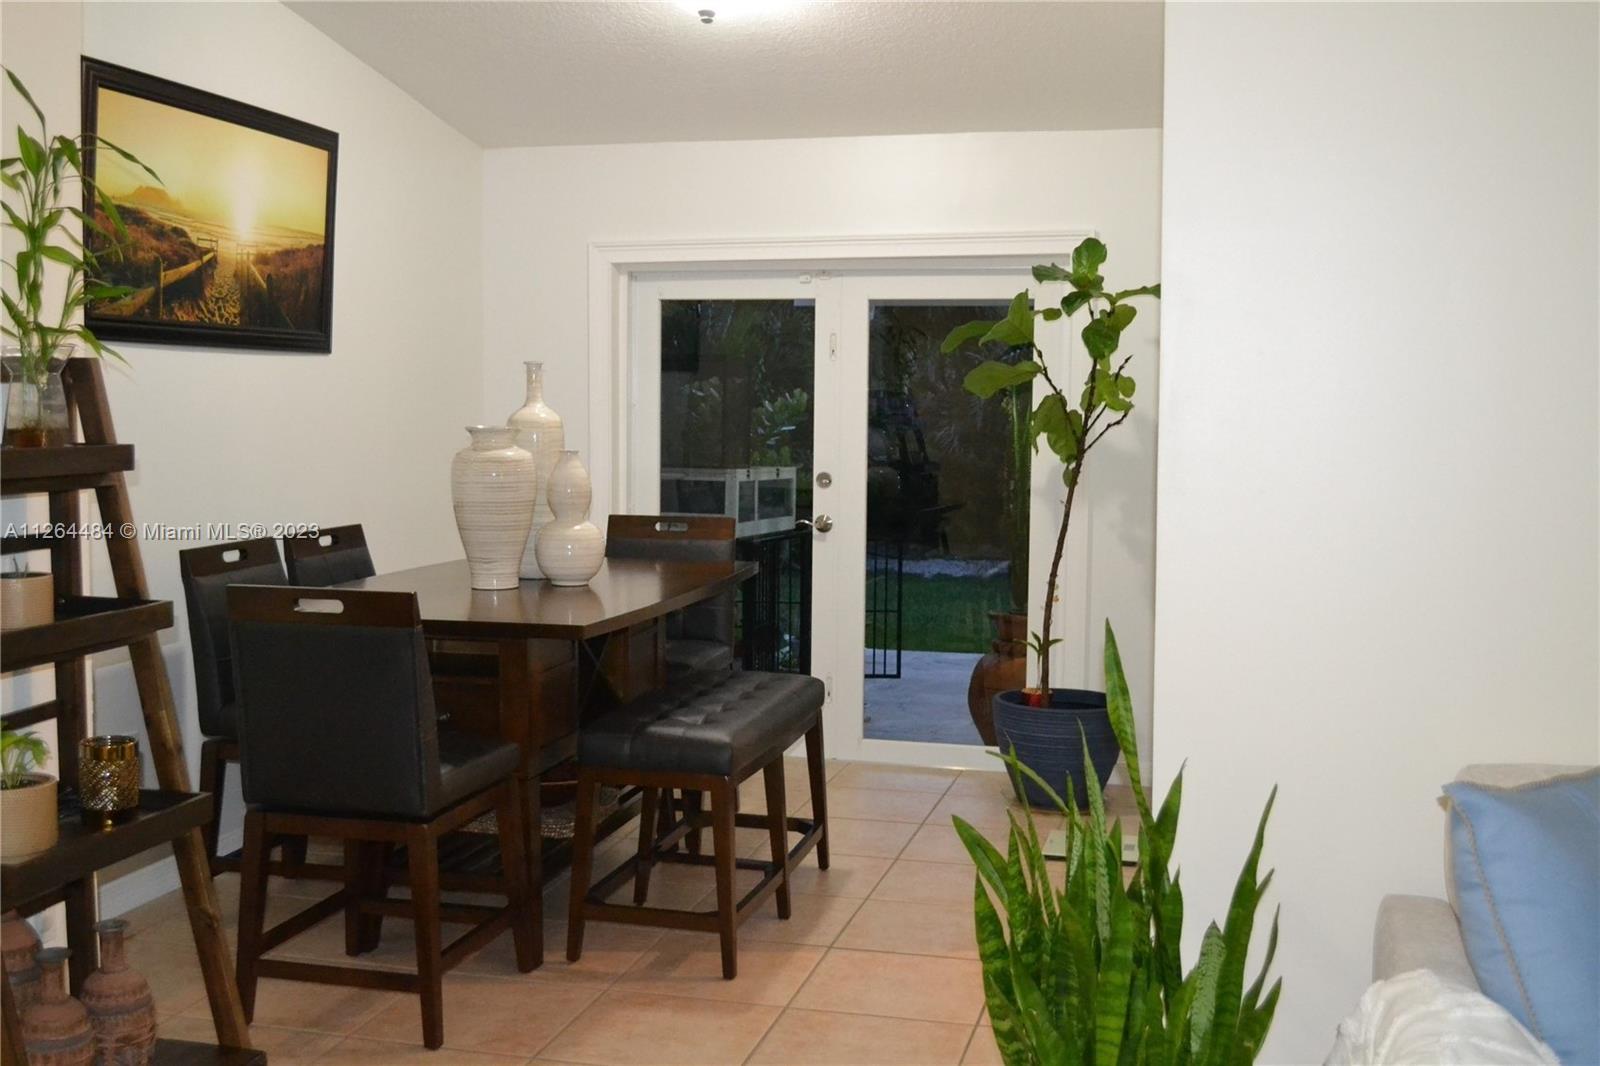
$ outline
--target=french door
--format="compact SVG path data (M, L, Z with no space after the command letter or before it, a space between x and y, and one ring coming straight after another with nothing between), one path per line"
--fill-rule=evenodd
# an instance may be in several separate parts
M737 520L741 554L761 561L763 574L743 592L740 641L747 662L758 668L808 671L827 682L826 724L830 755L923 765L992 768L969 714L966 694L975 666L992 645L991 613L1022 609L1037 629L1041 587L1059 504L1059 475L1050 464L1017 455L1007 403L973 398L961 383L981 355L974 349L942 354L941 343L951 329L971 320L1000 318L1017 291L1034 286L1024 267L983 271L714 273L635 276L631 287L626 493L617 509L645 513L728 513ZM1040 344L1053 354L1066 352L1066 330L1040 321Z

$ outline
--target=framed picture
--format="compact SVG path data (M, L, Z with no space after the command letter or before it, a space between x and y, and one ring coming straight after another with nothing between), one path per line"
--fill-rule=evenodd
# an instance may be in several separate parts
M100 228L86 226L85 238L110 283L135 289L132 295L88 305L85 323L104 340L328 353L331 349L337 134L298 120L85 56L82 62L82 125L91 146L100 138L137 158L149 172L108 148L89 149L83 164L100 192L112 202L111 212L99 201L87 204ZM127 231L122 238L112 212Z

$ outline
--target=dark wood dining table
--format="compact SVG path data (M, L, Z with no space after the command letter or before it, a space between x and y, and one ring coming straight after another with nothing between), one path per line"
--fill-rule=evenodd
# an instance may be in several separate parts
M756 562L696 562L608 559L587 586L567 588L529 579L508 590L472 590L465 559L393 572L343 584L345 588L415 592L430 652L440 716L452 726L514 742L523 750L522 779L529 806L530 846L531 882L539 885L567 849L537 836L542 814L540 774L573 755L583 717L665 685L664 639L666 615L734 588L759 572ZM608 821L624 823L632 811L622 808Z

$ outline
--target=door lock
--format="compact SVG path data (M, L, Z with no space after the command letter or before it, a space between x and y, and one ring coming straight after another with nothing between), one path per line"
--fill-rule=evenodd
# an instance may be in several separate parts
M830 487L832 483L831 474L825 470L816 474L815 481L818 487L825 488Z
M828 533L833 527L833 520L828 514L820 514L815 516L812 522L812 527L816 533Z

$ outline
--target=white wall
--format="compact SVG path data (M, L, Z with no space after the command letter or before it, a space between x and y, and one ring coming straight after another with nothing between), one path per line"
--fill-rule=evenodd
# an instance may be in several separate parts
M332 355L298 355L122 344L130 369L107 368L118 436L135 444L138 469L129 479L134 513L142 523L273 522L364 523L377 565L390 570L458 554L448 490L448 462L463 438L459 427L480 417L481 150L280 4L82 4L81 35L35 33L6 3L6 58L16 50L67 87L54 107L76 128L78 52L242 100L332 129L340 134ZM176 602L178 625L166 634L168 661L193 764L199 748L176 544L145 541L144 559L153 594ZM97 664L99 725L134 727L140 720L125 662L103 655ZM111 588L104 550L92 550L97 590ZM229 829L238 825L237 791L230 790ZM79 5L53 4L59 14Z
M510 413L521 401L523 359L545 360L547 400L564 416L568 445L588 451L597 429L588 424L588 252L591 242L1050 231L1083 227L1096 229L1111 249L1112 279L1142 284L1159 274L1160 130L940 135L653 144L489 150L485 158L484 231L485 411ZM1151 307L1130 340L1142 387L1136 416L1103 444L1085 487L1092 511L1092 600L1094 661L1098 663L1099 615L1114 617L1140 707L1148 708L1153 597L1156 317ZM593 471L599 486L608 472Z
M1156 690L1157 772L1163 784L1188 759L1181 844L1192 951L1208 916L1220 916L1268 787L1283 787L1266 848L1283 909L1282 999L1267 1061L1318 1062L1368 980L1373 914L1383 893L1442 894L1438 786L1472 761L1596 762L1600 703L1597 544L1597 10L1593 5L1168 5L1164 171L1164 294Z

